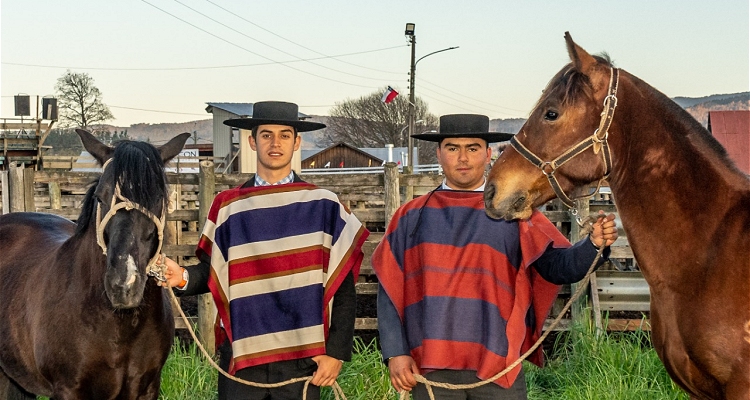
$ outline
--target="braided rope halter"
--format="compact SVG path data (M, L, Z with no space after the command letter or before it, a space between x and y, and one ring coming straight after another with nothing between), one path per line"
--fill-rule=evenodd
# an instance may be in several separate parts
M161 216L159 217L141 205L129 199L122 195L119 182L116 182L113 195L111 199L109 211L102 217L101 214L101 205L97 201L96 222L96 235L97 243L102 250L103 254L107 256L107 246L104 240L104 230L112 217L120 210L124 209L125 211L135 210L140 212L150 219L155 225L157 229L158 239L158 244L156 252L147 265L146 274L155 278L161 281L165 281L164 270L161 251L163 245L166 207L162 207ZM109 158L102 167L103 172L113 159Z

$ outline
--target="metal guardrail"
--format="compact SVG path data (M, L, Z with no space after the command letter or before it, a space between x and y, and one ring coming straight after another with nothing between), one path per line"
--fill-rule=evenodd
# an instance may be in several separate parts
M648 285L640 271L623 271L601 270L596 272L596 284L598 295L600 311L637 311L646 312L650 310L650 293Z
M375 167L363 167L341 168L312 168L302 169L300 173L305 174L325 175L328 174L352 174L356 173L361 174L378 174L384 172L384 166L377 166ZM420 165L414 166L413 174L434 172L438 174L442 174L442 167L438 164L426 164L424 165ZM403 172L404 167L398 166L399 172Z

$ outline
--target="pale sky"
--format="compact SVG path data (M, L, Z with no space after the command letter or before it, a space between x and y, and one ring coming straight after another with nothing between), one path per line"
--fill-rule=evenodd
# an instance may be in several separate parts
M577 43L591 53L608 52L616 65L645 80L668 96L696 97L750 90L749 43L750 14L748 0L626 0L568 1L534 0L520 1L484 0L444 1L277 0L267 1L206 0L0 0L0 117L14 117L13 95L21 93L32 95L32 113L36 96L54 95L55 82L68 70L90 74L116 119L110 122L121 127L137 123L183 122L211 118L205 111L206 102L248 102L280 100L298 103L303 113L326 116L335 103L371 94L388 84L407 97L410 52L404 32L406 22L416 23L416 58L450 46L460 47L424 58L417 65L415 94L427 101L433 114L476 113L495 118L526 117L549 79L568 62L563 33L568 30Z

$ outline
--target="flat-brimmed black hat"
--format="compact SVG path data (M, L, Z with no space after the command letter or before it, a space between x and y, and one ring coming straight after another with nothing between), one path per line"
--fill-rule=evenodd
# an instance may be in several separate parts
M463 137L472 138L480 138L485 140L489 143L506 141L512 138L514 134L497 132L489 132L489 119L487 116L474 114L452 114L441 116L439 130L437 133L424 133L411 135L413 138L423 140L435 142L439 142L446 138L459 138Z
M294 103L275 101L265 101L253 103L252 117L225 120L223 124L241 129L251 129L260 125L270 124L291 126L301 132L311 131L325 128L326 124L308 121L303 121L299 119L298 106Z

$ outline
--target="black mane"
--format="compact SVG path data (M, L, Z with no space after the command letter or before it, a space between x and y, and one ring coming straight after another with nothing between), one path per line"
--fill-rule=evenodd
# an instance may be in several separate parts
M157 149L149 143L137 141L122 141L116 144L114 152L107 169L112 169L114 176L114 182L119 182L122 195L128 199L150 210L155 210L156 215L165 207L167 199L166 193L167 187L167 181L161 156ZM77 235L82 234L95 217L95 208L97 200L94 195L96 188L101 183L101 177L92 183L85 196L81 213L78 219Z

